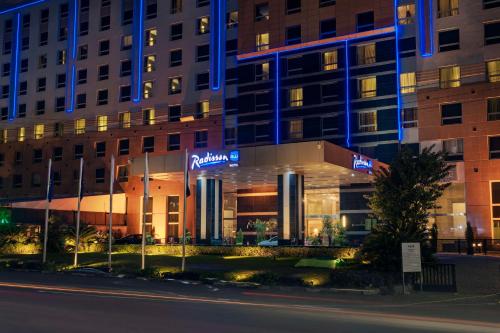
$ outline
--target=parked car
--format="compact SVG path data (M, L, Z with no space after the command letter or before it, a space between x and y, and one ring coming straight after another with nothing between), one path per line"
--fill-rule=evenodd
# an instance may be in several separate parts
M115 240L114 244L117 245L137 244L142 244L142 235L140 234L131 234L119 239ZM149 235L146 240L147 245L154 244L154 241Z
M278 236L274 236L269 239L262 241L257 244L260 246L268 246L266 247L278 246Z

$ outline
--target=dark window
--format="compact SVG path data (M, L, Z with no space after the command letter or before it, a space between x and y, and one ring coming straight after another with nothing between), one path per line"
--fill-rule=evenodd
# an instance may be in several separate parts
M147 0L146 9L146 18L149 19L153 19L157 17L157 0Z
M37 83L37 92L42 92L46 90L46 79L45 77L43 78L38 78Z
M151 137L144 137L143 140L143 150L142 148L143 153L148 152L154 152L154 148L155 138L154 136L149 136Z
M13 177L13 184L12 182L13 188L20 188L22 187L23 179L21 174L14 174Z
M41 115L45 113L45 107L46 109L45 100L41 100L36 102L36 107L35 111L36 115Z
M170 13L173 14L179 13L182 12L182 4L183 0L171 0L171 4Z
M204 130L200 131L196 131L195 134L195 148L204 148L208 146L208 131Z
M20 69L21 73L27 72L29 68L29 60L27 59L23 59L22 58L21 63Z
M500 159L500 136L491 136L493 137L489 137L489 155L490 159Z
M33 163L41 163L43 158L43 154L42 149L34 149L33 152Z
M489 98L487 101L487 117L488 121L491 121L500 120L500 97L496 97L498 98Z
M120 70L120 76L122 77L131 76L132 64L131 60L123 60L121 61Z
M109 65L100 65L98 69L98 79L99 81L108 80L109 76Z
M302 56L298 56L300 57L295 57L287 59L287 70L288 75L292 75L301 74L302 72L303 65Z
M331 6L336 4L336 0L319 0L319 6L320 8L323 7Z
M172 50L170 53L170 66L172 67L181 66L182 64L182 49L177 49L179 50Z
M74 145L74 159L79 159L83 157L84 152L84 148L83 144L78 144Z
M374 28L374 13L375 12L372 11L368 12L357 14L357 32L361 32L373 30Z
M103 168L97 168L95 171L95 182L98 183L105 183L105 169Z
M238 46L237 39L226 40L226 56L230 56L238 54L237 53L237 48Z
M129 139L120 139L118 142L118 154L121 155L128 155L129 153Z
M301 9L301 0L286 0L286 14L288 15L296 13L300 13Z
M452 104L445 104L441 105L441 124L444 125L461 124L462 122L462 104L460 103L454 103Z
M84 60L88 58L88 45L81 45L78 49L78 60Z
M108 90L106 89L102 89L104 90L99 90L97 96L97 104L98 106L103 105L107 105L108 103Z
M196 53L196 60L197 62L208 61L209 59L209 45L207 44L205 45L203 45L197 46Z
M460 48L460 38L459 29L457 29L453 30L443 31L439 32L439 52L443 52L461 49Z
M484 33L485 45L490 45L500 43L500 22L496 22L492 23L484 24Z
M197 74L196 83L196 90L201 90L208 89L209 85L209 73L199 73L201 74Z
M118 182L128 182L129 171L127 165L120 165L122 166L118 166Z
M168 137L168 143L167 150L169 151L173 151L180 150L180 134L178 133L174 134L169 134Z
M256 22L264 20L269 20L269 6L267 2L265 3L263 3L255 5L255 20Z
M129 85L125 86L121 86L120 89L120 96L119 101L122 102L126 102L131 100L131 86Z
M196 7L201 7L208 6L210 4L210 0L196 0Z
M22 152L18 151L16 151L15 154L15 159L14 159L16 164L18 164L22 163L23 159L23 155Z
M78 94L76 100L76 107L77 109L81 109L86 108L86 93L80 93L82 94Z
M53 150L53 160L56 161L61 161L63 158L63 147L54 147Z
M109 55L110 45L110 41L108 40L104 40L99 42L99 56Z
M26 95L27 93L27 81L22 81L21 83L20 81L19 91L19 95Z
M327 19L329 20L324 20L320 22L320 37L321 39L335 37L336 35L336 19Z
M500 0L483 0L483 7L484 9L488 9L500 7Z
M180 121L181 115L181 105L175 105L169 107L168 116L169 121L172 122L176 122Z
M183 26L182 23L177 23L179 24L175 24L171 25L170 39L173 41L173 40L177 40L182 39L183 30Z
M57 97L56 99L55 112L63 112L65 109L65 97L63 96L61 97Z
M87 82L87 70L85 69L80 69L82 70L78 70L77 75L77 84L86 84Z
M96 158L97 157L105 157L106 151L106 142L97 142L95 145Z
M133 12L134 0L121 0L122 14L122 25L127 25L132 23L133 21Z
M301 43L301 27L302 26L298 25L296 26L288 27L286 31L286 44L289 45L297 44Z
M26 104L19 104L18 114L18 118L24 118L26 115Z
M61 88L65 87L66 81L66 74L58 74L56 77L56 88Z

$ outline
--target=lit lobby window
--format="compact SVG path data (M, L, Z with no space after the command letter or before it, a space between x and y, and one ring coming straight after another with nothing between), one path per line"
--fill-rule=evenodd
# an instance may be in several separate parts
M357 60L358 60L357 64L359 65L363 65L372 64L376 62L376 54L375 43L370 43L372 44L360 45L357 48Z
M108 125L108 117L103 115L99 116L97 116L97 128L98 132L102 132L107 131Z
M447 88L460 87L460 80L461 74L460 67L458 66L451 66L449 67L440 68L439 70L440 78L440 88Z
M155 46L157 40L157 36L158 32L157 29L150 29L145 31L145 42L146 46Z
M338 68L338 54L336 50L332 51L328 51L322 54L323 68L324 71L334 70Z
M20 127L19 129L18 127L17 136L17 141L20 142L24 142L25 138L25 129L24 127Z
M76 119L74 124L75 128L75 134L79 135L80 134L84 134L85 132L85 127L86 123L85 119L81 118L83 119Z
M400 85L401 93L404 94L410 93L414 93L416 89L416 77L415 72L407 72L409 73L404 73L400 74Z
M44 128L45 130L44 124L36 124L34 128L34 139L42 139L44 135Z
M256 50L259 51L268 50L269 48L269 33L264 33L260 34L257 34L256 37Z
M438 16L439 18L451 16L455 16L459 14L459 0L438 0Z
M155 123L155 110L153 109L144 109L143 112L143 124L146 125L154 125Z
M376 97L377 93L377 82L376 77L366 77L368 78L363 78L359 80L359 94L360 98L365 98Z
M500 82L500 60L493 60L487 62L487 69L488 81L492 83L496 82Z
M415 4L405 4L407 5L402 5L398 7L398 23L401 25L405 25L414 23L415 11Z
M299 87L300 88L291 88L289 92L289 103L290 107L299 107L303 105L303 88Z
M208 33L209 31L209 17L207 16L206 16L199 18L197 21L197 31L199 35Z

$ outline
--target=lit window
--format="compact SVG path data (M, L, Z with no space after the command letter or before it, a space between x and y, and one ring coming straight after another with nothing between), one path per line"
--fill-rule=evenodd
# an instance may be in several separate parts
M377 131L377 112L375 111L370 111L368 112L360 112L358 115L358 121L359 119L358 126L359 132L373 132Z
M289 96L290 104L289 102L290 107L299 107L303 105L303 88L299 87L300 88L291 88L289 92Z
M377 93L377 82L376 77L367 77L369 78L364 78L360 79L360 98L365 98L376 97Z
M405 5L400 5L398 8L398 23L401 25L405 25L414 23L415 13L415 4L407 4Z
M145 45L148 46L153 46L156 44L157 36L158 32L157 29L150 29L145 31Z
M169 94L176 94L181 93L182 89L182 78L180 77L169 78Z
M208 118L209 114L209 101L202 101L197 104L197 118Z
M446 160L449 161L458 161L463 160L464 149L463 148L463 139L459 138L461 139L456 139L444 140L443 143L443 151L448 154L447 155Z
M289 138L292 139L301 139L303 135L303 124L302 120L291 120L289 123Z
M97 128L98 132L102 132L107 131L108 125L108 117L106 116L97 116Z
M204 16L204 17L199 18L197 22L197 28L198 34L205 34L209 32L209 18L208 16Z
M153 97L153 91L154 85L153 81L145 81L143 87L143 98L146 99Z
M460 79L461 75L460 68L459 66L451 66L449 67L440 68L439 70L440 76L440 88L447 88L460 87Z
M144 71L147 72L151 72L155 71L155 67L156 57L155 55L147 55L149 56L145 56L144 63Z
M143 124L146 125L154 125L155 123L155 110L153 109L144 109L143 112Z
M235 28L238 26L238 11L232 11L228 13L227 14L227 27L228 29Z
M323 70L325 71L334 70L338 68L338 55L336 50L332 51L324 52L322 57L323 65Z
M404 73L400 74L400 85L401 93L403 94L410 93L414 93L416 89L416 77L415 72L407 72L409 73Z
M492 83L495 82L500 82L500 60L494 60L492 61L488 61L487 64L487 69L488 81Z
M438 17L443 18L441 17L455 16L459 14L459 0L438 0Z
M119 114L119 124L120 128L130 128L131 124L131 113L129 112L123 112Z
M128 50L132 48L133 42L133 35L124 35L126 36L122 36L121 49L124 50Z
M260 34L257 34L256 37L256 50L259 51L268 50L269 48L269 33L264 33Z
M80 134L84 134L85 132L85 126L86 122L85 119L76 119L74 124L75 128L75 134L79 135Z
M255 71L255 73L256 81L267 80L269 80L269 64L268 62L264 62L266 63L256 64Z
M7 129L3 129L1 132L1 142L5 144L6 143L8 142L8 131Z
M358 65L363 65L372 64L376 62L376 52L375 45L373 42L372 44L360 45L357 48L357 55Z
M36 124L34 128L34 139L42 139L44 135L44 128L45 130L44 124Z
M24 127L20 127L19 129L18 127L17 136L17 141L20 142L24 142L25 138L25 129Z

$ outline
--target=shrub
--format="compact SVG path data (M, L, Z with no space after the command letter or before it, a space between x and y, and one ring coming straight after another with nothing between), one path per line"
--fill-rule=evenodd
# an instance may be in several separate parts
M336 269L331 271L330 276L330 282L334 287L343 288L383 288L392 289L395 284L398 280L398 275L390 272L384 272L362 269Z

